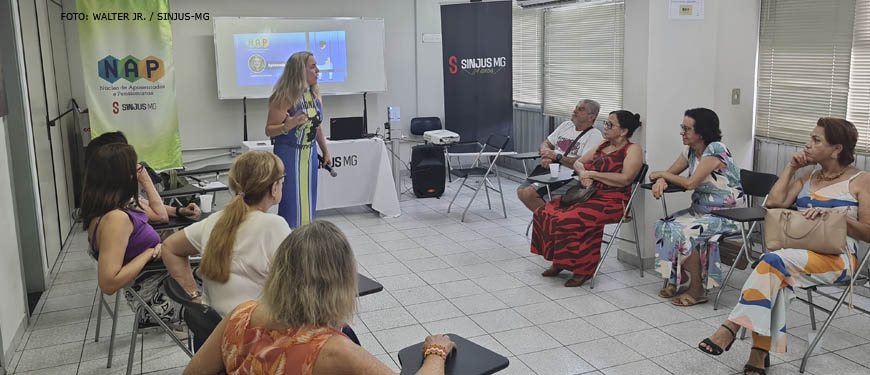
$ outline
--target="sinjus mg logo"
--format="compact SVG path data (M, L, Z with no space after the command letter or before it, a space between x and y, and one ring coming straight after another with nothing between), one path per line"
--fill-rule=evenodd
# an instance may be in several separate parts
M459 59L453 55L448 57L447 61L448 71L451 75L455 75L460 70L470 75L483 74L495 74L501 72L507 65L507 58L504 56L465 58Z
M163 60L153 56L148 56L141 60L131 55L129 55L120 60L112 55L109 55L97 62L97 69L99 77L110 83L114 83L122 78L132 83L141 79L145 79L151 82L155 82L162 78L165 73Z

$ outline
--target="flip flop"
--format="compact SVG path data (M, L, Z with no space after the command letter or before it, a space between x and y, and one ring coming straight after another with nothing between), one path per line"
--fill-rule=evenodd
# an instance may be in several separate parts
M680 307L687 307L695 305L702 304L708 302L708 299L705 297L701 297L697 299L688 294L684 293L677 297L672 300L672 305Z

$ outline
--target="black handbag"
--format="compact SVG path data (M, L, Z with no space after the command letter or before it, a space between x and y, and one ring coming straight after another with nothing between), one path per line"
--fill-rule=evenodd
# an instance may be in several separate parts
M572 205L577 203L586 201L591 198L598 189L594 184L587 187L583 187L579 184L572 187L562 196L560 203L563 207Z

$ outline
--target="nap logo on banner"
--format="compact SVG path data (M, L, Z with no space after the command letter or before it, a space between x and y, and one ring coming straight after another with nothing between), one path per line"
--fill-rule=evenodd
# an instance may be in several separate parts
M151 82L155 82L162 78L165 73L163 60L153 56L149 56L141 60L133 56L128 56L120 60L110 54L97 62L97 66L98 76L109 83L114 83L121 78L133 83L143 78Z
M460 69L464 72L470 75L483 74L495 74L503 70L507 65L507 58L503 56L499 57L487 57L467 58L459 59L455 56L450 56L448 59L448 69L449 73L454 75L457 74Z

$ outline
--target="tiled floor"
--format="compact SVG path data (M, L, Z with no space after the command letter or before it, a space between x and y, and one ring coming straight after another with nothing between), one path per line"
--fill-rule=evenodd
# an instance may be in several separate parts
M460 223L461 208L448 215L446 211L453 186L442 199L418 200L403 196L401 218L381 218L364 207L320 212L318 218L335 222L346 232L356 252L360 271L384 284L386 290L360 299L358 315L353 325L365 348L392 367L397 368L396 352L432 333L454 332L510 358L510 366L501 374L739 374L750 349L750 341L737 342L729 353L715 358L700 353L694 346L717 328L735 302L746 271L736 274L724 294L722 307L715 312L710 304L678 309L656 295L662 281L649 272L641 279L636 268L618 261L614 252L605 262L595 288L563 288L564 277L550 280L539 275L547 263L531 254L524 234L531 215L512 194L517 184L504 181L509 218L505 219L499 210L487 210L485 197L480 195L464 223ZM51 287L39 302L30 327L10 364L15 374L123 374L126 364L132 318L129 308L122 308L113 369L105 369L110 321L104 318L100 342L93 342L96 322L95 266L85 253L86 241L83 233L78 231L62 255ZM810 360L808 374L870 374L870 318L843 309L825 338L818 355ZM789 316L789 353L773 356L771 374L796 374L805 347L810 323L806 306L795 302ZM156 333L145 336L143 373L179 374L188 359L166 336ZM135 372L141 371L137 352ZM465 204L470 194L458 199Z

